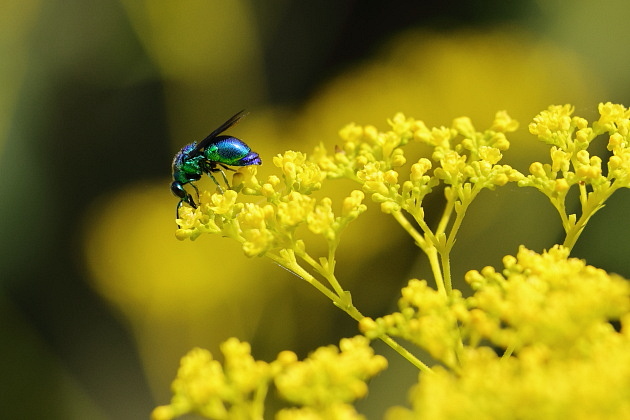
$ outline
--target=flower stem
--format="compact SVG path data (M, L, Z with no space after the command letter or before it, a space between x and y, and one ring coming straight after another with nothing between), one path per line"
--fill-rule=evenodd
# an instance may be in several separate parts
M379 336L379 339L389 346L412 364L421 371L425 373L433 373L433 370L427 365L421 361L393 339L387 335Z

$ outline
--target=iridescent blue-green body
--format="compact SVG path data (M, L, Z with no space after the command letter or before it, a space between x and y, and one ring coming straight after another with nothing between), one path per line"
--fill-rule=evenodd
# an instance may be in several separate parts
M180 198L176 208L176 218L179 218L179 208L185 203L197 209L193 196L186 191L184 185L190 184L199 196L198 188L193 184L200 179L205 172L223 193L222 188L213 175L214 172L220 172L227 187L231 188L223 169L234 170L227 166L241 166L258 165L263 164L258 154L252 151L250 147L241 140L231 136L219 135L237 122L246 115L241 111L233 116L199 143L195 142L186 145L175 155L172 165L173 181L171 185L171 190L175 196Z

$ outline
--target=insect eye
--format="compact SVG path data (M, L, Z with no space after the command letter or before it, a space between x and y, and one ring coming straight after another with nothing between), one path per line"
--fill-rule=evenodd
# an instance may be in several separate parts
M180 198L184 198L188 195L183 186L180 182L173 182L171 185L171 190L175 196L179 197Z

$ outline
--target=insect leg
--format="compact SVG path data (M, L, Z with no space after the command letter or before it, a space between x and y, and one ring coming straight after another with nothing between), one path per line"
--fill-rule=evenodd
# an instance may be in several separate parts
M230 184L226 176L224 171L220 168L222 167L217 167L219 168L216 168L221 174L229 190L231 188ZM228 169L230 168L225 168Z
M216 179L212 174L213 171L217 171L215 170L211 171L206 172L217 186L222 195L224 192L223 188L222 188ZM225 175L223 175L223 176L225 180ZM222 173L224 172L222 171L221 171ZM228 185L229 188L229 184L226 185ZM227 183L227 179L226 182Z
M192 196L188 195L188 199L187 201L193 208L197 208L196 204L195 204L193 199ZM193 187L196 192L197 198L197 199L200 203L199 191L195 184L189 184Z
M179 210L182 206L184 201L183 197L178 203L176 207L176 220L179 219ZM178 223L178 228L182 228L181 227Z

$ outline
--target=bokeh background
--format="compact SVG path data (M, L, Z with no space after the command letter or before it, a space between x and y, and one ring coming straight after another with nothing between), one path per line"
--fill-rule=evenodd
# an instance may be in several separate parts
M291 349L303 357L311 350L357 333L356 324L300 280L264 259L246 259L237 245L224 238L204 236L192 243L175 240L174 208L177 200L169 191L171 158L184 144L201 139L231 115L245 107L251 114L230 132L247 141L263 158L262 176L273 173L272 157L288 149L308 152L320 141L333 149L339 129L349 121L387 129L386 120L399 111L434 125L449 125L453 118L468 114L480 130L487 128L497 110L505 109L522 124L505 161L525 172L532 159L545 159L544 150L527 134L526 125L536 113L552 104L574 103L578 115L593 119L599 101L630 102L629 2L622 0L587 1L531 0L324 1L191 0L177 1L81 0L0 1L0 412L5 419L146 419L154 405L167 403L180 357L196 345L218 352L218 343L231 336L252 342L255 357L271 361L280 350ZM534 191L509 187L485 194L471 207L454 252L454 274L460 279L467 270L500 264L500 259L522 244L539 251L563 239L559 221L550 204ZM338 255L338 276L364 314L378 316L394 307L399 289L409 278L426 276L426 264L409 238L374 207L348 231ZM573 254L630 278L627 192L621 193L593 218ZM390 369L372 382L371 394L358 408L372 418L380 418L387 406L406 402L406 390L417 375L394 355ZM340 182L320 194L344 197L353 186ZM438 217L441 203L438 196L430 204L429 218Z

